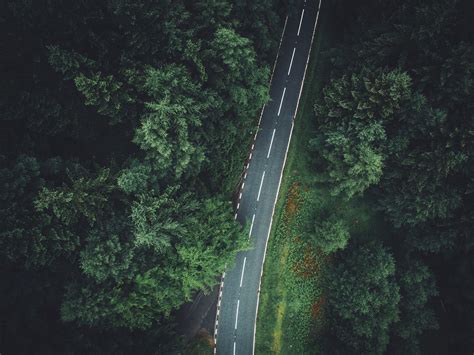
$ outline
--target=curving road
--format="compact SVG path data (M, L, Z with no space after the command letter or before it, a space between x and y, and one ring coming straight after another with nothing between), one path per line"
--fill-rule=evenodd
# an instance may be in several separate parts
M240 223L250 222L249 236L253 249L238 254L233 268L226 271L223 276L219 295L215 328L216 352L220 354L253 354L255 345L255 331L262 272L268 238L270 232L274 209L293 127L293 121L299 101L313 37L319 15L320 0L305 0L300 2L298 10L288 17L284 30L270 88L270 101L263 109L261 119L246 169L237 208L236 218Z

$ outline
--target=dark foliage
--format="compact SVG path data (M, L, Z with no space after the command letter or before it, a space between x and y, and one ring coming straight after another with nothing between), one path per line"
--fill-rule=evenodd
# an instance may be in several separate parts
M472 353L474 346L472 332L474 302L472 261L474 257L473 231L474 219L474 34L473 27L467 25L474 14L472 2L463 0L389 1L368 0L361 3L338 1L334 4L344 29L344 43L328 53L333 64L330 80L314 107L320 128L310 145L320 158L316 160L318 172L324 171L318 180L327 183L333 193L349 199L356 195L364 195L377 203L391 228L382 239L393 249L385 260L394 259L396 282L400 291L400 299L396 307L400 318L392 317L388 324L385 312L370 312L365 321L377 318L373 323L379 326L389 324L387 328L370 334L355 321L356 306L365 300L358 293L360 283L355 281L366 268L366 262L380 253L372 250L366 258L357 258L354 253L366 253L356 240L351 240L345 250L336 255L333 276L339 280L329 280L328 286L333 298L328 300L332 335L342 343L342 349L366 353L381 353L387 351L403 354L434 351L429 343L439 344L453 353ZM379 305L390 300L385 296L377 296L386 284L383 278L378 278L371 290ZM341 307L347 303L353 306L345 310ZM343 291L351 299L340 298ZM364 302L369 309L375 302Z
M287 11L284 1L200 1L140 0L70 1L56 0L45 2L21 0L3 2L0 6L0 67L2 78L0 93L0 268L1 275L0 310L0 352L5 353L165 353L180 346L173 332L172 311L191 298L195 291L208 289L215 284L217 276L243 245L244 235L233 218L229 198L239 176L258 112L267 98L270 61L276 50L282 15Z

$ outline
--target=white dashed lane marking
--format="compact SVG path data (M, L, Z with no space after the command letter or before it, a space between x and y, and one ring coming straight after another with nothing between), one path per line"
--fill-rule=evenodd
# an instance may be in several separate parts
M255 218L255 214L253 214L252 220L249 233L249 238L250 238L253 228Z
M242 287L243 278L245 270L246 261L246 257L244 257L244 259L242 269L240 283L240 287Z
M297 36L299 36L301 27L304 14L304 9L303 9L301 14L300 21L298 29Z
M294 48L293 51L289 67L288 72L288 77L290 74L291 70L294 57L296 48Z
M278 111L277 116L279 116L281 111L283 101L286 91L286 86L283 91L279 107Z
M261 181L259 189L257 198L257 202L259 201L262 188L265 175L265 170L262 175Z
M271 139L270 144L267 155L267 160L270 156L271 150L275 134L276 130L277 129L274 129L272 135Z
M236 311L235 324L235 329L237 329L238 322L238 318L239 310L240 300L238 300L237 303Z

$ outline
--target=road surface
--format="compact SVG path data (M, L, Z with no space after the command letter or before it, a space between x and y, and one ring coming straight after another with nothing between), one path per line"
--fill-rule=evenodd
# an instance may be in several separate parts
M271 226L272 218L293 126L293 121L297 108L302 87L313 36L319 14L320 0L305 0L298 5L298 10L288 17L284 31L270 89L270 100L264 108L259 127L246 169L237 208L236 218L239 222L251 224L249 236L253 249L238 254L233 268L226 271L224 275L219 296L215 329L216 351L218 355L235 354L253 354L255 345L255 332L261 276L268 238Z

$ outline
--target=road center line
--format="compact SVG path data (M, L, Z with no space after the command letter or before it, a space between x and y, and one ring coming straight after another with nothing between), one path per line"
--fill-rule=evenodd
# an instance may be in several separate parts
M255 218L255 214L253 214L252 220L249 233L249 238L250 238L253 228Z
M281 109L283 100L285 95L286 90L286 86L283 91L282 98L281 96L281 101L279 107L278 113L277 116L281 115L280 114Z
M303 8L302 12L299 25L298 29L297 36L299 36L301 27L304 14L304 10Z
M264 171L262 176L260 185L257 198L257 202L258 202L260 198L261 190L262 188L265 175L265 171Z
M236 343L234 340L233 347L233 355L237 354L236 353Z
M291 70L294 57L295 53L295 49L297 48L294 48L293 51L289 67L288 71L288 75L290 75Z
M275 133L276 131L276 129L274 129L272 135L270 144L267 155L267 159L269 158L273 142Z
M242 269L240 283L240 287L242 287L243 278L245 269L246 261L246 257L244 257L244 259Z
M235 329L237 329L238 319L239 308L240 300L238 300L237 305L236 312L235 325Z

